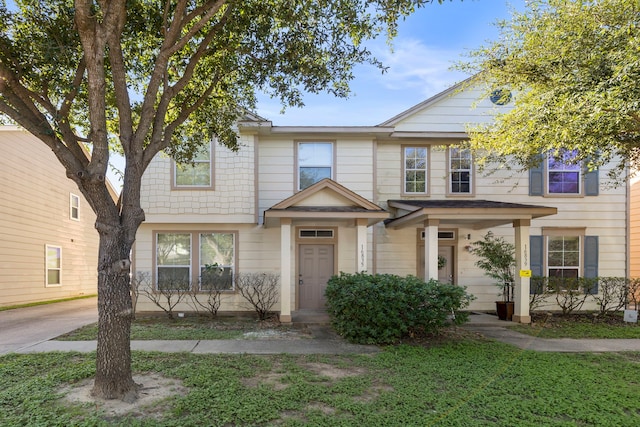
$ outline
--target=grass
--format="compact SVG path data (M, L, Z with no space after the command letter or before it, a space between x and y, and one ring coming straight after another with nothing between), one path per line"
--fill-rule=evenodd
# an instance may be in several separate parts
M86 295L75 297L66 298L47 301L43 301L23 304L7 306L1 306L0 311L12 310L13 309L30 307L50 304L81 299L94 298L98 295L93 294L91 295Z
M602 354L568 354L522 351L504 344L467 338L429 347L403 345L387 347L383 352L373 356L353 355L348 356L282 355L277 356L168 354L134 352L132 366L136 373L158 373L181 381L189 389L188 394L171 398L163 403L128 416L106 416L90 405L71 405L60 402L60 387L92 377L94 373L95 354L48 353L27 355L10 354L0 357L0 425L5 426L176 426L431 426L640 426L640 387L636 384L640 353Z
M557 315L550 316L544 315L540 315L534 316L534 320L530 325L516 324L509 327L513 330L542 338L558 338L595 339L599 338L606 339L640 339L640 324L636 323L627 323L622 320L622 314L618 313L610 315L604 318L600 318L591 313L581 313L567 316Z
M292 332L303 338L308 336L309 331L296 329L292 326L283 325L244 318L220 317L213 320L205 317L190 317L170 319L163 315L158 316L140 316L132 323L131 340L204 340L227 339L245 339L245 332L272 329L287 333ZM543 338L600 338L623 339L640 339L640 324L625 323L619 314L601 319L588 314L572 316L534 316L534 323L527 325L505 322L505 325L519 332ZM97 324L91 324L57 338L61 340L78 341L97 340Z
M282 325L271 322L259 322L253 319L230 317L220 317L213 319L202 317L190 317L171 319L163 315L158 316L139 316L131 324L131 340L205 340L228 339L244 339L246 332L253 332L274 328L283 333L294 332L301 337L306 337L309 332L303 329L297 329L293 326ZM96 340L98 329L97 322L78 329L57 338L58 340L77 341Z

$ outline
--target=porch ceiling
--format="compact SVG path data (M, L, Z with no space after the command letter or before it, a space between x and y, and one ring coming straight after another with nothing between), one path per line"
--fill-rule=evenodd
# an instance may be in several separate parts
M482 229L511 223L516 220L531 219L557 214L557 208L541 206L482 200L388 200L388 207L409 212L396 218L385 221L386 227L397 229L420 226L430 220L437 220L440 225L461 225L473 229Z

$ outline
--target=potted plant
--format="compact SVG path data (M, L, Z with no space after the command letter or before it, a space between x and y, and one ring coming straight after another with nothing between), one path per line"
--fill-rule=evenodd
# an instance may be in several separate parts
M512 243L507 242L501 237L495 237L492 232L488 232L481 240L472 243L470 252L480 258L474 264L483 270L487 276L494 279L496 285L501 289L502 301L496 301L496 309L499 319L504 320L512 320L514 308L513 296L513 292L515 268L515 247Z

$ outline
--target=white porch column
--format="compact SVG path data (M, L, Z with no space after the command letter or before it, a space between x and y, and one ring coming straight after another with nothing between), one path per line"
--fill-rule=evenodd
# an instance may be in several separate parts
M514 310L513 321L520 323L531 323L531 318L529 310L530 286L530 272L531 274L529 241L530 239L530 219L522 219L512 222L515 229L515 251L516 265L514 295Z
M425 233L424 241L425 245L424 246L425 253L424 254L425 263L424 270L424 280L428 281L432 279L438 280L438 232L439 220L427 220L424 224L424 235Z
M361 272L367 271L367 254L368 250L367 231L368 220L365 218L358 218L356 221L357 232L356 241L356 264L357 262L356 271Z
M281 254L281 263L280 267L281 277L280 308L280 321L283 323L291 323L291 290L292 285L291 280L292 265L291 254L291 226L292 222L290 218L281 218L281 246L280 250Z

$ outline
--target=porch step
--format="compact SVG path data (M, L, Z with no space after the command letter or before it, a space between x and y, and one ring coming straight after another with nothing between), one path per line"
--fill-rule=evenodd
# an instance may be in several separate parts
M292 313L292 323L317 324L329 324L330 320L329 316L327 312L323 310L299 310Z

